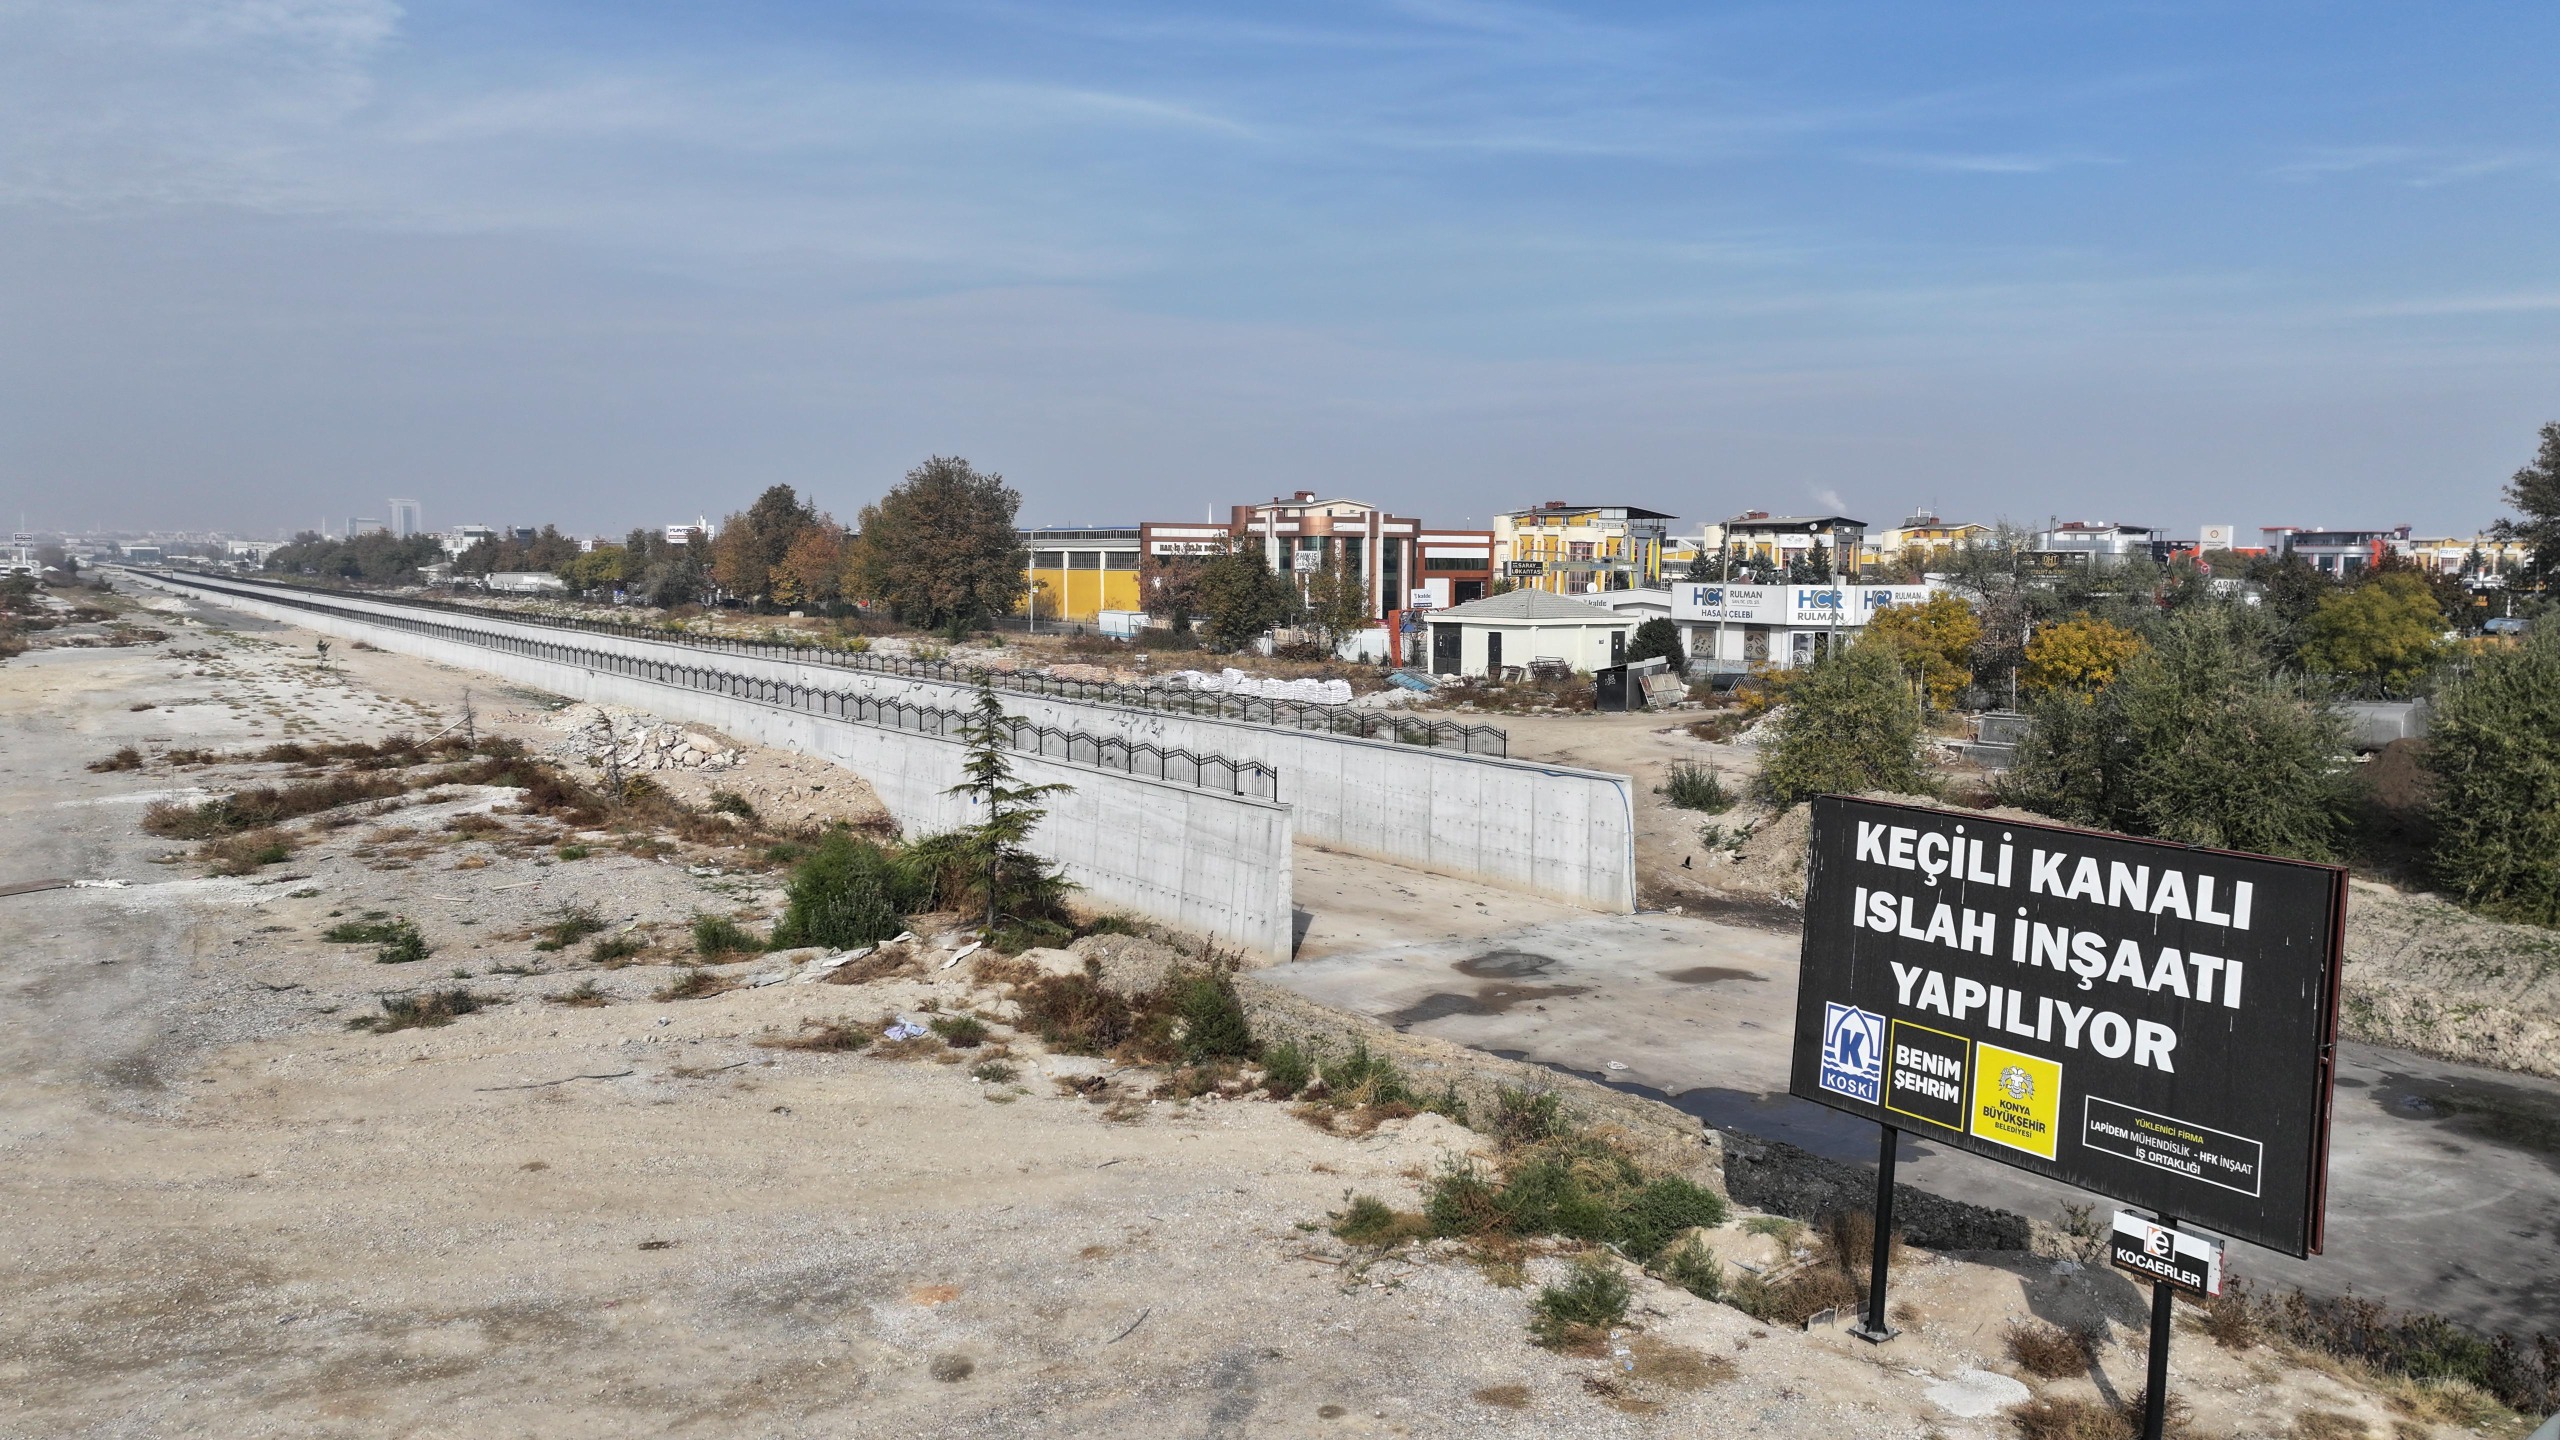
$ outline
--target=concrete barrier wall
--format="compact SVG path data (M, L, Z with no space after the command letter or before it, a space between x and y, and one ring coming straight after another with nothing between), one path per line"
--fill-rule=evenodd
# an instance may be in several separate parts
M1635 907L1633 781L1627 776L1368 739L1060 698L1007 693L1007 709L1037 723L1272 765L1282 776L1281 800L1293 807L1295 835L1340 851L1463 878L1485 880L1594 909L1626 913ZM640 658L712 667L798 685L947 707L966 704L967 686L816 663L716 652L678 642L575 631L488 616L419 611L390 602L334 594L316 598L348 609L415 616Z
M1047 816L1029 842L1095 901L1211 937L1264 962L1286 960L1293 949L1292 818L1286 805L1016 752L1016 775L1026 783L1065 783L1074 789L1049 798ZM843 720L467 644L367 622L360 614L323 612L251 599L231 590L148 576L138 578L293 625L493 675L570 698L639 709L757 743L819 755L863 777L909 835L931 834L976 822L977 802L945 792L963 779L964 747L956 740ZM556 645L568 637L543 627L512 627ZM830 688L842 689L842 672L830 672Z

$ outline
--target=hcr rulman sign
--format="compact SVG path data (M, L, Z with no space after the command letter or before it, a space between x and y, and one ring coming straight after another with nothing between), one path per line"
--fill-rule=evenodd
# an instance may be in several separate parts
M2299 1257L2321 1248L2345 874L2335 868L1912 806L1826 796L1813 802L1801 985L1791 1080L1793 1095Z

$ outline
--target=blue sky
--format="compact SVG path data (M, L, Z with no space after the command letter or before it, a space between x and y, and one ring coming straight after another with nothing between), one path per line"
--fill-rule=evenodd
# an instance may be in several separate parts
M780 480L847 516L929 452L958 453L1009 475L1040 523L1171 518L1304 486L1454 523L1545 498L1625 500L1689 516L1835 505L1882 523L1920 504L1969 518L2476 526L2559 403L2560 8L2537 6L1779 4L1585 7L1452 3L1165 6L417 3L384 0L0 0L0 501L46 524L298 526L417 494L434 525L485 518L611 529L731 509Z

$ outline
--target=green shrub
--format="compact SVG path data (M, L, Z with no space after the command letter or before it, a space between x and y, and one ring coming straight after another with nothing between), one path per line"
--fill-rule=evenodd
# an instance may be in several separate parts
M1731 809L1735 800L1715 771L1704 765L1681 761L1671 768L1663 793L1669 804L1677 808L1719 813Z
M1927 795L1937 788L1920 757L1921 729L1916 699L1899 650L1888 642L1869 639L1832 652L1788 680L1784 710L1772 723L1773 733L1757 784L1765 800L1789 806L1819 794L1877 790Z
M1600 1255L1579 1258L1564 1284L1543 1287L1533 1302L1532 1332L1539 1344L1559 1348L1582 1341L1590 1332L1606 1330L1624 1320L1630 1297L1630 1287L1615 1263Z
M839 829L827 835L810 854L795 865L786 888L787 908L774 936L775 947L820 946L845 949L887 941L906 929L906 915L932 904L933 882L909 857L893 853L867 839Z
M732 791L716 789L709 794L707 809L711 812L732 815L752 825L758 822L759 816L753 805L742 796Z
M1623 1202L1611 1239L1632 1256L1649 1261L1657 1256L1681 1233L1692 1228L1711 1228L1724 1222L1727 1210L1724 1200L1714 1192L1679 1176L1663 1176L1650 1181Z
M1294 1096L1305 1087L1314 1074L1313 1066L1307 1052L1293 1040L1283 1040L1267 1047L1262 1057L1265 1078L1262 1088L1275 1098L1286 1099Z
M588 950L587 958L591 963L608 964L637 957L647 949L646 943L636 934L627 932L598 939Z
M951 1047L957 1049L974 1048L984 1043L989 1033L988 1027L974 1015L961 1014L934 1017L927 1026Z
M2468 673L2445 687L2436 698L2422 761L2434 779L2432 868L2437 882L2462 901L2505 919L2560 926L2560 622L2546 620L2526 646L2482 653Z
M381 927L382 940L375 957L378 964L411 963L425 960L433 951L415 924L403 918Z
M413 1028L441 1027L459 1016L474 1013L486 1005L485 999L462 987L453 987L440 991L432 991L411 995L384 996L381 1000L382 1014L349 1021L351 1028L387 1033Z
M2003 800L2070 823L2194 844L2313 859L2332 856L2347 809L2344 732L2327 707L2285 692L2267 663L2249 622L2209 606L2180 612L2161 624L2152 642L2092 699L2057 689L2030 707L2034 723L1997 791Z
M971 1070L972 1077L981 1082L999 1084L1013 1082L1019 1074L1017 1067L1003 1060L989 1060L977 1063Z
M1570 1128L1562 1112L1560 1096L1553 1090L1531 1092L1504 1086L1497 1088L1493 1135L1506 1149L1532 1144L1561 1136Z
M1498 1175L1469 1160L1450 1161L1427 1189L1425 1212L1437 1234L1456 1237L1502 1234L1520 1237L1556 1236L1615 1246L1640 1263L1651 1263L1683 1230L1722 1224L1727 1207L1717 1194L1677 1176L1648 1177L1632 1159L1596 1136L1566 1135L1517 1151L1506 1170Z
M735 955L761 953L768 948L767 944L735 921L723 916L701 915L693 919L691 933L697 953L703 957L716 959Z
M1723 1264L1712 1249L1693 1236L1685 1241L1666 1250L1655 1262L1663 1280L1685 1290L1700 1299L1711 1301L1719 1299L1723 1288Z
M322 937L326 943L346 944L377 944L391 939L397 928L392 924L368 920L342 922L325 930Z
M1637 626L1630 638L1624 653L1624 661L1631 663L1659 656L1668 660L1670 673L1676 677L1686 669L1686 656L1682 645L1678 626L1668 618L1654 617L1646 620Z
M1208 1059L1243 1059L1252 1052L1252 1037L1240 1000L1228 979L1221 973L1190 974L1178 979L1177 1008L1184 1025L1182 1044L1184 1060L1195 1064Z
M1429 1235L1430 1226L1424 1217L1410 1212L1397 1211L1374 1196L1358 1195L1337 1218L1331 1233L1347 1243L1363 1247L1384 1248Z
M1363 1039L1340 1061L1319 1061L1318 1070L1326 1085L1327 1098L1335 1105L1413 1103L1414 1095L1393 1063L1372 1053Z

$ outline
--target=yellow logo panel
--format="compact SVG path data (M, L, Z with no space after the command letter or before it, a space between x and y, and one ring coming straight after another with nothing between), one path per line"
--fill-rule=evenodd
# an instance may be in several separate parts
M1977 1041L1970 1110L1970 1132L1977 1137L2024 1151L2048 1160L2055 1159L2061 1092L2061 1065L2052 1061Z

